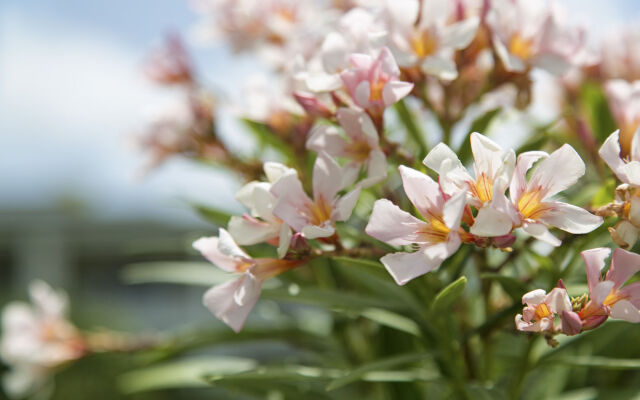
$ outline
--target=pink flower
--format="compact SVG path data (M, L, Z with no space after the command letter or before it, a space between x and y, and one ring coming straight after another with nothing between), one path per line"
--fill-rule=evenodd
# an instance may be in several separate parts
M418 66L425 73L434 75L440 79L451 80L457 78L457 68L454 59L455 51L466 48L474 38L479 25L479 19L476 15L456 21L453 17L457 11L453 1L430 1L407 0L403 1L386 1L387 13L390 19L389 38L390 46L400 65L404 67Z
M399 170L402 178L404 190L410 200L420 213L425 221L416 218L398 207L388 200L382 199L376 201L368 224L365 231L368 235L392 245L418 245L417 251L411 253L403 252L389 254L381 258L381 262L399 285L403 284L438 267L448 257L457 251L461 243L459 231L462 214L464 210L466 193L462 191L452 196L448 196L441 191L439 185L428 176L411 168L400 166Z
M597 326L605 320L607 316L636 323L640 321L640 282L636 282L623 286L630 277L640 270L640 255L618 248L614 250L610 267L605 276L601 279L601 272L605 265L605 259L609 257L611 250L607 248L597 248L581 252L585 265L590 296L590 301L579 313L584 323ZM599 323L596 325L591 322L596 319Z
M146 74L153 80L159 83L168 85L175 84L191 84L193 81L193 73L191 60L178 35L170 35L161 49L154 53L145 67Z
M553 7L549 8L545 2L533 2L525 0L494 0L486 21L492 29L494 46L498 56L508 71L522 72L532 67L539 67L557 75L562 75L572 66L588 64L594 62L593 57L586 49L586 34L583 29L568 27L564 20L560 9Z
M386 156L379 147L378 134L370 117L365 112L341 107L337 112L337 118L346 135L342 135L335 126L325 125L318 125L312 131L306 143L306 147L317 152L325 152L331 156L348 158L349 162L345 167L344 173L348 182L356 179L361 168L366 167L368 177L359 183L363 187L368 187L386 178L387 172Z
M522 153L518 157L514 174L510 186L510 197L517 213L515 216L516 226L522 226L525 231L531 235L554 246L558 246L561 242L547 230L549 225L574 234L589 233L603 223L602 217L596 216L581 208L552 199L553 196L574 184L585 173L585 166L580 157L570 145L565 144L550 155L544 152L536 151ZM526 173L539 158L544 158L535 169L527 184Z
M470 135L471 146L474 158L474 172L475 178L469 174L456 155L446 144L440 143L429 152L424 161L425 165L438 172L440 185L445 193L450 194L460 191L467 191L468 203L479 210L474 223L470 230L471 234L487 237L496 237L506 235L511 232L513 226L511 206L505 196L505 192L511 180L515 165L515 154L513 150L506 151L485 136L475 132Z
M342 80L355 104L364 109L373 109L380 111L395 103L409 94L413 88L413 83L399 81L400 71L393 56L387 47L383 47L376 59L367 54L351 54L350 61L353 67L341 73Z
M291 232L289 227L273 214L273 209L278 199L270 191L271 187L282 177L290 174L297 175L296 171L279 163L271 162L264 163L264 169L268 182L250 182L241 188L236 195L236 199L250 210L250 214L244 214L240 217L232 216L228 225L228 231L239 245L251 245L264 242L278 243L278 254L280 258L284 257L288 248L291 237Z
M342 196L337 193L344 188L345 177L342 169L330 156L321 151L316 159L313 171L313 200L306 194L300 181L296 175L291 174L283 176L272 186L270 192L278 199L273 209L273 214L308 239L325 238L335 235L335 221L346 221L350 216L359 196L361 190L359 186Z
M302 261L296 261L268 258L253 259L240 248L236 244L230 234L223 229L219 229L219 237L203 237L193 243L193 247L199 251L208 260L219 268L230 273L240 274L239 278L213 287L206 292L203 297L203 303L215 316L237 332L242 329L250 312L256 303L260 295L263 282L268 279L300 265Z
M636 133L640 124L640 81L636 81L631 83L621 80L612 80L605 83L605 90L608 98L611 111L619 128L619 134L617 142L619 143L618 155L624 158L630 158L640 162L640 150L634 142L636 141ZM613 150L613 145L610 149Z
M67 318L68 300L65 293L55 291L43 281L35 281L28 287L32 305L19 302L13 302L6 306L2 315L2 337L0 341L0 355L5 363L11 367L11 371L4 379L5 390L14 396L21 397L38 388L44 383L53 369L63 364L81 357L86 354L86 343L75 327Z
M565 288L554 288L548 295L543 289L537 289L527 293L523 296L522 301L525 306L522 314L517 314L515 318L516 328L521 331L536 332L553 332L562 328L554 326L554 320L556 315L566 311L571 311L572 307L570 299Z

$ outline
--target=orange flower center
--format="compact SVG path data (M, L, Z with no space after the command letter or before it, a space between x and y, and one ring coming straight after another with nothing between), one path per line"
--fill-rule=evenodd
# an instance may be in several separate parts
M330 204L320 195L316 201L310 204L308 208L310 213L310 222L314 225L319 226L323 225L326 221L330 220L332 212L332 208Z
M450 230L443 221L442 216L431 215L428 222L428 226L423 229L420 233L424 240L433 243L445 242L447 240Z
M386 84L386 80L379 78L372 82L371 81L370 88L370 94L369 99L370 101L374 101L381 100L383 95L383 90Z
M358 162L362 162L368 159L371 149L370 145L364 140L357 141L353 141L346 145L346 151L349 155L352 160Z
M618 302L619 301L627 298L629 296L627 296L622 293L621 293L615 289L613 289L608 295L605 299L603 303L604 306L611 306Z
M483 172L477 179L475 183L471 188L471 191L474 196L484 203L490 201L492 198L493 183Z
M532 38L528 39L523 38L520 34L516 33L517 34L512 35L510 39L508 48L510 53L518 57L523 60L527 60L531 58L532 54L533 40Z
M520 212L524 218L531 219L536 219L541 216L542 213L547 210L547 206L542 200L542 195L541 188L536 188L538 189L528 191L524 193L519 200L517 205Z
M534 313L536 321L539 321L551 315L551 313L548 307L545 303L540 303L536 308Z
M423 58L433 54L437 50L438 44L436 38L433 34L427 30L424 30L413 35L410 39L410 43L413 51L419 58Z

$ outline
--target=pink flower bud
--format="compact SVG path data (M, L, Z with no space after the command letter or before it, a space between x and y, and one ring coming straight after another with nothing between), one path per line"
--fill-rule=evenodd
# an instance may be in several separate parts
M582 323L581 319L578 314L572 311L562 311L561 315L562 327L562 332L568 336L572 336L577 334L581 332L582 328Z

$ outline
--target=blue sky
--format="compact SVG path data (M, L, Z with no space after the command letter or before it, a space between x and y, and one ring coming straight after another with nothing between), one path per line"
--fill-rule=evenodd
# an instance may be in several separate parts
M140 72L140 65L149 51L167 31L187 32L197 19L185 0L121 0L99 1L73 0L3 0L0 4L0 186L0 209L27 208L48 208L70 195L82 201L105 218L128 218L133 216L193 223L195 219L180 199L193 199L233 210L239 209L232 200L238 182L222 173L180 161L172 161L142 181L132 179L143 159L126 144L132 133L142 127L148 107L169 95L146 81ZM640 4L636 1L567 0L558 2L569 8L571 19L584 22L596 38L616 23L638 20ZM228 93L237 91L245 75L254 68L249 59L233 59L226 48L218 46L194 49L197 64L207 80ZM242 146L241 138L232 144ZM234 125L225 125L229 131Z

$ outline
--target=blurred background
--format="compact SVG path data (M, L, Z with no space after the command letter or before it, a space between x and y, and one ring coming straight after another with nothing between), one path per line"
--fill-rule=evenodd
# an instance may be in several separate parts
M203 234L214 234L216 227L203 221L188 205L198 203L233 212L242 210L232 199L240 183L222 171L173 158L142 177L144 157L132 144L132 136L144 126L155 104L170 100L171 94L148 81L141 68L149 52L158 45L169 31L185 35L187 45L204 80L225 99L238 98L243 81L260 67L247 56L235 56L224 45L203 47L189 41L190 32L198 18L185 0L114 0L106 2L71 0L1 0L0 13L0 307L12 299L26 299L26 285L36 277L69 291L74 319L80 327L101 327L137 331L176 330L191 327L227 330L200 305L203 290L189 286L150 285L130 286L123 283L119 274L123 266L136 262L201 260L190 248L190 242ZM54 399L119 399L109 363L127 363L123 357L96 360L91 358L78 363L58 377L69 385L58 385ZM584 23L595 42L614 26L640 20L640 3L633 0L611 2L576 0L560 2L570 10L570 19ZM221 135L240 151L251 144L229 114L221 111ZM167 392L135 397L154 399L196 398L194 393Z

